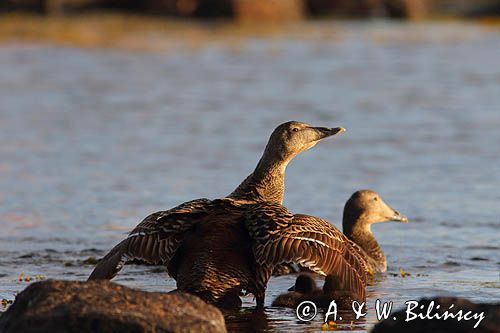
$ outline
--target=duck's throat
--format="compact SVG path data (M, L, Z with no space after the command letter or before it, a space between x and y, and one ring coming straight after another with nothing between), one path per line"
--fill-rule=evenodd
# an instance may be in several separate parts
M264 159L261 159L254 172L247 177L228 197L237 200L256 202L266 201L281 204L283 200L285 171L288 162L269 162Z

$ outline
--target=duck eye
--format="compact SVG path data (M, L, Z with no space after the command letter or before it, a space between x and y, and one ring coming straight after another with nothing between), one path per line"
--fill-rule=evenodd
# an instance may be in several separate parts
M300 130L296 127L294 128L292 128L293 133L294 132L298 132Z
M378 201L378 198L376 197L375 196L373 200L375 201Z

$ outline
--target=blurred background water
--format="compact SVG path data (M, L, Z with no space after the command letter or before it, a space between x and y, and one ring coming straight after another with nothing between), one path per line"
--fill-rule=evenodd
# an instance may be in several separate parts
M301 36L243 36L237 45L224 42L166 51L137 52L124 49L78 48L46 43L9 43L0 45L0 298L11 299L28 284L17 275L85 280L92 269L90 257L100 257L146 215L198 197L217 198L229 193L253 170L273 128L283 121L298 120L321 126L345 126L348 132L324 142L293 160L287 170L285 204L291 211L323 216L340 228L343 204L356 189L371 188L379 192L387 202L410 218L410 224L383 223L372 227L388 258L388 272L369 287L368 318L354 324L354 329L367 330L376 322L373 306L375 299L392 300L398 308L407 300L438 295L453 295L486 302L500 301L500 129L500 35L497 30L469 23L407 23L373 21L359 22L300 24ZM263 315L252 315L253 298L246 297L243 311L226 315L229 330L240 331L246 328L280 331L320 330L322 316L305 325L297 321L293 310L268 307ZM147 290L169 291L176 283L160 268L129 265L115 282ZM295 276L272 278L266 300L267 305L294 282ZM350 320L340 322L340 329L350 330ZM399 267L412 275L401 278Z

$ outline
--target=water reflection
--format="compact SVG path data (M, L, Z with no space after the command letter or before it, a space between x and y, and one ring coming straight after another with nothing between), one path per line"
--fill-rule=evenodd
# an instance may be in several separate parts
M272 323L270 323L268 316L264 310L260 309L242 309L244 310L235 311L232 313L228 312L224 313L226 320L227 327L229 331L254 332L261 332L268 331L274 328Z

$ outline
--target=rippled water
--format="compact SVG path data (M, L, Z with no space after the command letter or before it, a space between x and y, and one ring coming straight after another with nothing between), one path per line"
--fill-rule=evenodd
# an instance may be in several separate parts
M499 301L500 297L500 189L500 34L477 26L453 24L402 25L376 22L365 24L321 24L309 29L321 33L322 38L295 37L245 38L238 48L212 43L195 50L181 50L164 53L136 53L120 50L80 49L49 45L8 44L0 48L0 297L10 299L28 283L18 281L18 274L85 280L93 266L83 262L89 257L100 257L146 215L196 197L216 198L229 193L254 167L271 131L278 123L293 119L324 126L344 126L349 130L341 136L326 141L294 160L287 169L285 204L290 210L325 217L340 227L341 209L351 193L360 188L374 188L394 207L410 217L410 224L384 223L373 228L388 257L388 272L369 288L367 319L355 322L353 329L368 330L376 321L373 306L375 299L393 300L398 308L406 300L438 295L458 295L478 301ZM253 298L247 297L243 311L226 315L229 329L257 328L282 331L319 330L323 317L305 325L297 321L293 310L267 307L264 313L252 314ZM131 265L115 281L147 290L169 291L176 285L161 269ZM295 276L272 278L267 292L267 304L294 282ZM350 320L344 320L339 328L350 330ZM401 279L399 267L412 274Z

